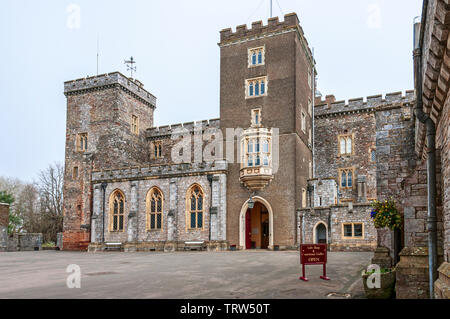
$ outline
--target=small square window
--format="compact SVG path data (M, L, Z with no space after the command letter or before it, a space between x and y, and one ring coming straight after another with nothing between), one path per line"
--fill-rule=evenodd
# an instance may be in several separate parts
M264 77L246 80L246 98L251 98L268 95L267 94L268 84L267 80L267 76L264 76Z
M78 178L79 174L79 170L77 166L76 166L74 167L73 168L73 174L72 176L74 180Z
M353 234L352 229L352 224L345 224L344 227L344 237L352 237Z
M338 136L339 148L339 155L342 156L349 156L353 154L353 135L351 134L348 134L344 135L340 135Z
M362 239L364 236L364 228L362 223L347 223L343 225L342 229L343 233L343 237L347 239Z
M363 235L363 229L362 224L354 224L354 237L362 237Z
M248 67L253 67L266 64L265 63L265 50L264 46L262 47L248 49Z
M344 169L340 169L338 170L339 174L340 186L342 189L352 188L353 186L353 180L354 172L353 168L346 168Z
M304 112L302 112L301 115L301 127L302 131L306 133L306 116Z
M251 111L252 115L252 120L251 122L252 126L260 126L261 124L261 110L259 109L255 109Z
M77 148L79 152L86 152L88 149L88 134L86 133L79 133L77 136Z
M371 152L371 160L372 162L376 162L376 150L372 149Z
M162 158L162 142L160 141L155 141L153 144L153 158L158 159L158 158Z
M134 134L138 135L139 133L139 118L137 116L133 115L132 114L131 127L131 132Z

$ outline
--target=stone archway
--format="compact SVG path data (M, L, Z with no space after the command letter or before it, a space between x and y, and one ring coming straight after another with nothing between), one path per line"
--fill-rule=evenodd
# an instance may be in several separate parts
M248 199L243 205L241 209L239 220L239 245L241 250L246 250L246 217L248 209ZM271 206L268 201L263 198L258 196L254 196L253 199L255 203L259 203L263 205L267 210L269 216L268 221L269 219L269 242L268 249L273 249L274 242L273 239L273 211Z
M328 242L328 231L327 226L324 222L320 221L314 226L313 235L313 240L315 244L327 244Z

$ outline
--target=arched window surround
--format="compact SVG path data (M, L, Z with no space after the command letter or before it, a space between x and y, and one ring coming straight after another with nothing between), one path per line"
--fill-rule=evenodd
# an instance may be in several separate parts
M124 194L120 189L116 189L111 193L109 201L109 228L110 232L125 232L125 208L126 198Z
M162 231L164 228L164 195L161 189L157 186L153 186L147 193L146 200L146 231Z
M205 226L205 206L206 202L205 197L205 193L202 186L196 183L189 187L186 193L186 230L203 230Z

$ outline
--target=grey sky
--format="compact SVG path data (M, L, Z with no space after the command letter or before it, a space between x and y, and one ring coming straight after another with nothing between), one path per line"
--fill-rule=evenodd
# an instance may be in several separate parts
M219 33L221 29L261 20L266 24L269 13L269 0L236 0L218 1L214 0L118 1L104 0L100 1L64 0L45 1L3 0L0 15L1 64L0 83L0 176L16 177L29 181L35 178L39 170L56 161L63 162L65 141L65 98L63 94L63 81L96 75L96 58L97 36L100 40L100 74L118 70L127 75L123 60L133 55L137 62L137 78L158 98L155 122L159 125L219 117ZM412 64L412 19L421 13L421 0L277 0L284 13L296 12L310 45L315 51L318 73L318 88L324 95L334 93L338 100L413 89ZM277 1L273 0L274 16L282 16ZM80 11L79 25L76 17L77 7Z

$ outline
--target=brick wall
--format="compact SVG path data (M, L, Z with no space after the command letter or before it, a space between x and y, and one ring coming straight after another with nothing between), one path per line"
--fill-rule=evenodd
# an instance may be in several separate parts
M9 205L7 204L0 203L0 251L4 251L7 249L8 243L8 234L9 214Z
M270 19L266 27L260 22L253 23L251 31L240 25L235 33L228 29L221 31L220 102L220 126L225 136L226 128L248 128L251 123L251 109L261 108L262 127L279 128L279 152L280 156L279 167L270 184L256 194L268 202L273 213L273 243L281 248L294 247L298 244L295 211L302 206L302 189L306 189L309 176L309 163L312 163L312 150L309 144L309 131L312 126L312 116L308 109L308 101L313 95L308 82L308 73L313 73L313 65L312 56L296 15L285 15L285 22L279 22L277 18ZM227 181L227 238L232 245L241 246L241 211L252 193L240 183L240 164L230 163ZM266 75L268 79L267 96L245 99L245 80ZM265 46L265 65L248 68L248 49L260 47ZM301 112L306 115L306 130L301 129ZM234 154L239 146L235 143Z

